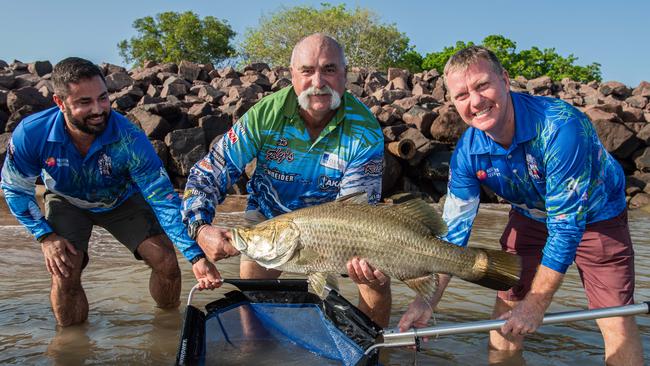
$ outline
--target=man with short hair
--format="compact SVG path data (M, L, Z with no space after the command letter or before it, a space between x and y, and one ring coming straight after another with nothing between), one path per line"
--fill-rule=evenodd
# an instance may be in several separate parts
M383 153L383 136L378 123L370 111L352 95L345 91L346 71L345 59L342 48L333 38L320 34L313 34L298 42L292 53L291 66L292 85L264 98L251 108L191 171L186 188L183 204L183 218L189 228L190 236L195 238L205 254L196 258L200 261L217 260L240 253L228 242L232 239L228 230L211 226L217 204L222 202L229 186L236 182L250 161L257 159L255 171L248 184L249 198L246 216L259 221L301 208L335 200L339 197L357 192L366 192L370 203L376 203L380 200ZM364 260L354 258L348 264L350 277L360 286L360 308L379 324L384 326L388 324L391 303L389 279L369 266ZM245 256L240 263L240 278L277 278L281 273L276 270L267 270ZM219 285L212 273L207 271L201 286L211 288Z
M502 249L522 256L522 273L520 283L508 291L498 293L492 317L507 320L502 329L490 333L490 346L498 350L513 351L522 349L524 336L537 329L568 267L575 261L579 270L590 308L617 306L634 303L634 255L628 227L625 194L625 176L619 164L604 148L588 118L575 108L558 99L509 92L510 78L492 52L482 47L473 46L459 51L449 59L444 70L444 77L451 100L462 118L470 127L459 140L451 160L448 192L443 215L449 229L444 239L458 245L466 245L479 205L480 186L485 185L512 204L509 221L501 240ZM604 337L606 363L614 365L641 365L643 361L641 342L634 317L615 317L596 320ZM449 280L449 276L441 276L440 288L433 303L427 304L419 297L400 320L400 329L425 325Z
M56 106L25 118L13 132L6 160L2 170L2 187L10 210L41 244L47 269L52 278L50 300L57 323L64 327L84 322L88 315L88 303L81 281L81 273L89 261L88 243L94 224L103 227L132 252L136 259L143 260L152 269L149 285L151 295L160 308L178 307L181 286L180 271L171 239L185 248L184 255L191 257L197 255L189 247L196 244L188 236L180 214L180 199L174 191L162 163L144 133L124 117L111 109L105 80L99 68L88 60L72 57L61 61L53 68L52 79ZM46 188L44 196L45 217L35 201L35 180L40 176Z

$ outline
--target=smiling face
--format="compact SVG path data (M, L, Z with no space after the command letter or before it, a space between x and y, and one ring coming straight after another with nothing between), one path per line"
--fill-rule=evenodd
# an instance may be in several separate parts
M64 114L67 127L73 130L77 130L89 135L98 135L105 130L110 112L110 104L109 97L106 85L100 76L93 76L95 77L82 79L77 83L68 83L67 92L66 96L62 98L56 94L53 99Z
M485 132L497 142L505 146L509 146L514 135L514 116L511 98L509 92L509 78L507 72L497 73L487 60L481 58L465 68L451 69L446 76L446 84L453 103L464 122L470 126Z
M317 122L322 122L327 116L331 117L332 111L336 110L340 104L340 99L345 89L346 77L342 52L332 39L319 35L313 35L302 40L296 47L292 55L291 66L292 85L299 101L302 112L307 118Z

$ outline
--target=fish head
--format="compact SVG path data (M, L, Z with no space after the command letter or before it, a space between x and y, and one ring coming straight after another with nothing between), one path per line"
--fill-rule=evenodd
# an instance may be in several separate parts
M300 244L300 234L298 228L291 221L285 220L270 220L248 228L237 228L232 230L233 245L236 249L245 254L266 268L275 268L287 262L293 255L296 249Z

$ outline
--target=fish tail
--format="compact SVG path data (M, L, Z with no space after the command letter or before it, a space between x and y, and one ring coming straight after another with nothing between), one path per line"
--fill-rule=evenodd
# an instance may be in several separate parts
M476 261L474 265L474 273L479 275L478 278L468 279L469 281L491 289L503 291L507 290L519 282L521 271L521 261L520 256L499 250L480 248L474 248L477 252Z

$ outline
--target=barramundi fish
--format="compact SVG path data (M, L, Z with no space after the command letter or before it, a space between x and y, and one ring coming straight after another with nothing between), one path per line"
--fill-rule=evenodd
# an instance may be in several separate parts
M354 257L364 258L374 267L390 277L401 281L426 299L431 299L438 285L437 273L445 273L496 290L507 290L518 282L520 274L520 257L498 250L454 245L437 238L446 232L446 225L436 211L423 200L415 199L400 204L381 206L368 205L366 195L351 195L335 201L290 212L252 226L232 229L234 247L264 267L308 275L310 283L317 293L321 293L326 281L334 276L347 273L346 263Z

